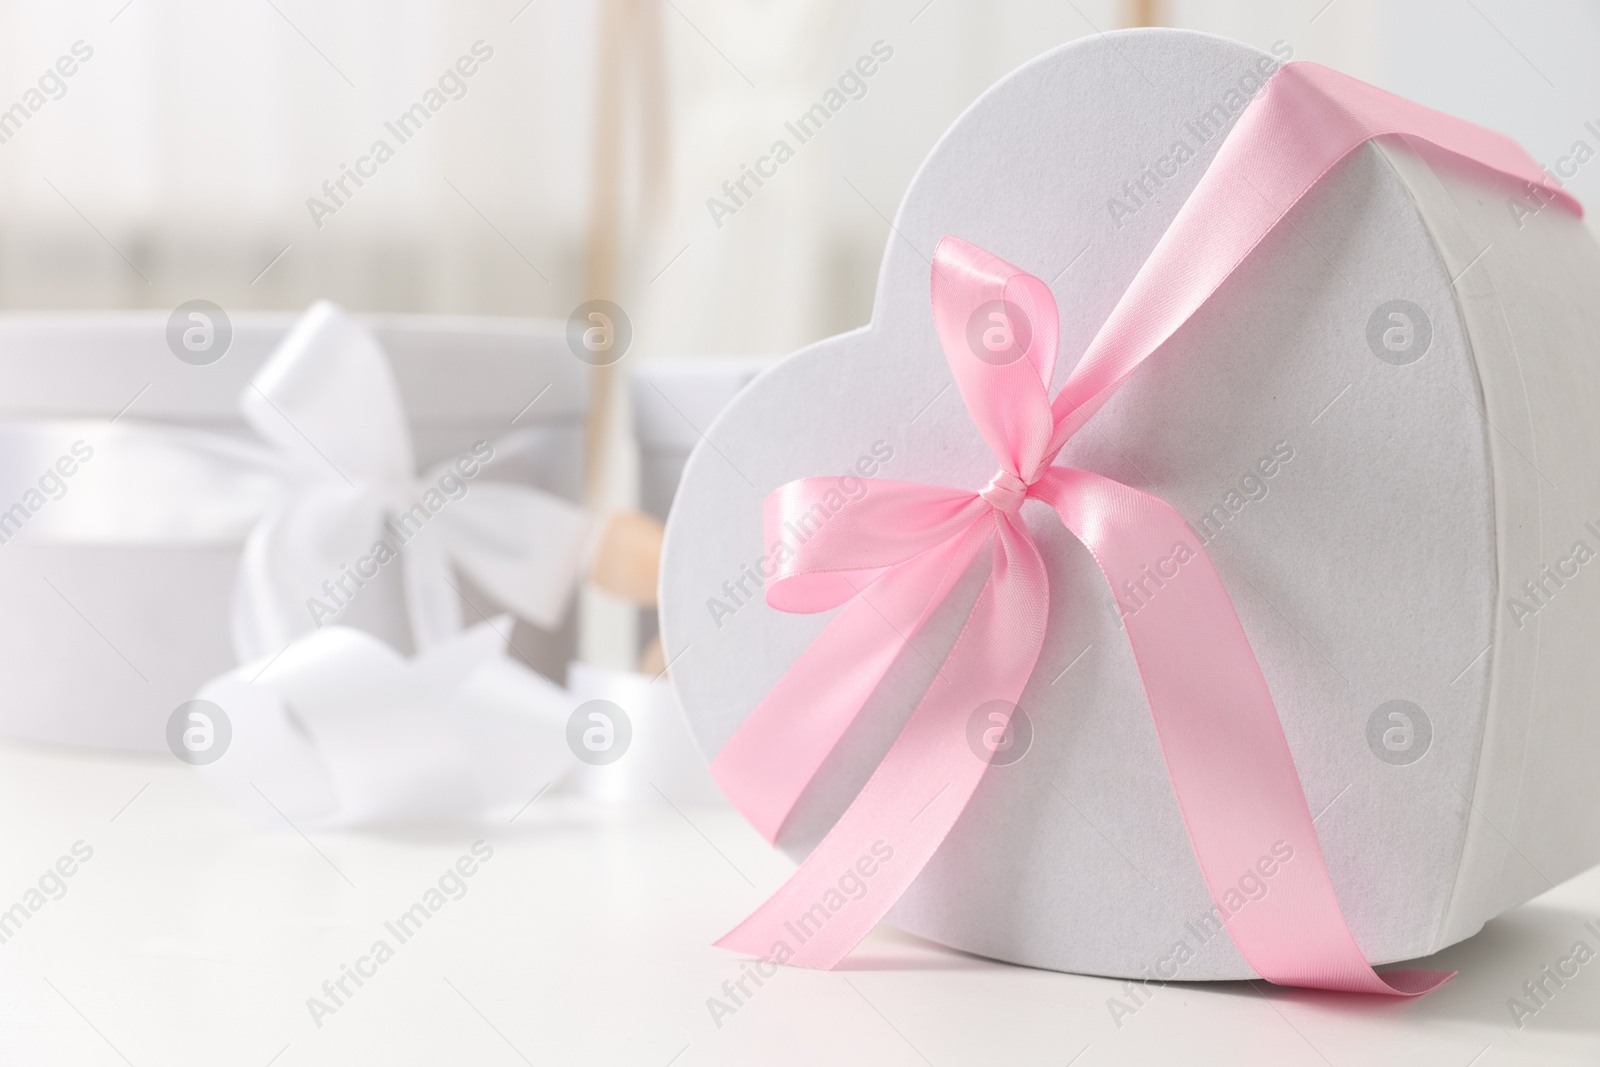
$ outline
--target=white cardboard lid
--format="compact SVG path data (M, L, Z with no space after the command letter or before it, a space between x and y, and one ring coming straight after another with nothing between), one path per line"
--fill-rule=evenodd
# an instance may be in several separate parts
M0 314L0 418L115 416L137 394L136 417L199 423L237 423L239 393L299 317L294 312L242 312L232 316L233 340L227 353L215 363L196 367L177 360L166 344L166 312L72 312ZM566 346L563 323L538 320L410 315L356 316L374 330L393 367L407 412L415 426L506 423L527 407L516 424L578 419L588 403L589 369Z
M642 448L651 451L677 451L686 454L700 441L700 435L739 391L776 360L760 357L703 358L643 361L633 369L632 386L634 434Z

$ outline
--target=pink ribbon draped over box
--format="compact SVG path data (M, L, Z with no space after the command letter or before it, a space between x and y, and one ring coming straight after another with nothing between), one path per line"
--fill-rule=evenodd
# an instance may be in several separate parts
M773 841L802 792L896 659L988 543L991 573L938 676L859 795L790 880L718 944L763 956L782 943L789 963L826 969L838 964L898 900L945 839L989 766L968 744L967 725L975 710L995 701L1014 708L1034 671L1045 634L1050 592L1043 561L1019 510L1028 499L1044 502L1091 552L1115 594L1153 562L1187 550L1183 572L1124 620L1181 816L1204 879L1240 954L1261 977L1283 985L1397 995L1425 994L1451 975L1406 969L1377 974L1357 947L1340 910L1272 696L1221 581L1187 522L1163 500L1095 473L1052 465L1067 441L1141 364L1193 315L1296 203L1337 163L1373 137L1407 136L1537 187L1541 196L1579 214L1582 210L1514 141L1314 64L1293 62L1274 73L1241 119L1052 402L1059 326L1054 298L1045 283L953 235L942 238L934 254L931 293L935 324L955 385L1001 469L980 491L877 479L783 562L767 591L768 604L787 613L842 609L742 724L714 761L713 773L738 808ZM877 841L894 850L856 898L795 948L787 925L807 913ZM765 502L768 541L834 489L834 478L807 478L782 485ZM1271 896L1234 912L1223 897L1275 844L1292 848L1295 860L1276 871ZM1024 322L1010 324L1019 350L1009 362L978 353L967 337L971 317L995 306Z

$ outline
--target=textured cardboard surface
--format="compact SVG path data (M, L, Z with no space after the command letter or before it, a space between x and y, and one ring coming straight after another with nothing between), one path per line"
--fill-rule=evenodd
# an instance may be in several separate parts
M1473 173L1427 170L1399 145L1358 151L1303 200L1218 295L1121 390L1060 458L1159 494L1197 524L1216 505L1257 495L1208 532L1207 549L1229 591L1276 700L1345 914L1362 949L1374 963L1416 957L1470 934L1489 916L1548 884L1509 867L1525 842L1554 880L1595 861L1594 831L1571 825L1594 809L1593 788L1574 793L1577 756L1562 751L1581 710L1595 683L1578 614L1564 617L1562 657L1500 648L1508 640L1502 591L1567 535L1542 532L1549 487L1517 458L1545 439L1571 463L1566 512L1596 512L1576 473L1593 453L1600 380L1578 357L1594 331L1600 257L1580 223L1549 208L1514 237L1514 254L1464 247L1476 228L1504 229L1506 190ZM950 385L928 312L928 256L940 236L955 232L1050 282L1062 314L1060 383L1198 179L1222 137L1201 138L1191 121L1248 84L1263 55L1231 41L1178 31L1136 31L1076 42L1030 63L983 95L937 146L912 185L888 243L872 325L803 350L757 380L721 416L690 460L667 531L662 622L675 682L704 750L713 754L830 616L784 616L755 599L714 620L707 602L761 556L761 499L795 477L842 471L879 442L893 450L882 476L979 488L996 467ZM1205 980L1251 974L1225 936L1197 937L1189 925L1211 907L1179 820L1131 657L1093 562L1045 509L1024 512L1046 556L1052 591L1049 637L1021 705L1034 722L1034 746L1020 763L990 771L950 838L890 918L912 931L982 955L1068 971ZM802 856L847 805L928 684L982 579L976 572L894 670L803 800L779 844ZM1404 766L1378 759L1366 734L1378 706L1398 698L1425 710L1432 736L1425 756ZM1426 354L1404 366L1378 357L1367 338L1375 311L1397 298L1421 307L1432 330ZM1152 196L1115 219L1107 201L1184 140L1193 152ZM1595 614L1600 582L1584 573L1548 609ZM1293 451L1270 478L1247 480L1273 449ZM1194 957L1174 976L1163 963L1182 940ZM1542 779L1535 805L1518 804L1528 779Z
M1600 678L1591 653L1600 628L1600 588L1588 565L1574 560L1576 546L1600 551L1600 489L1594 478L1597 443L1594 412L1600 411L1600 369L1592 355L1600 307L1600 251L1580 220L1556 210L1529 214L1527 192L1474 181L1449 159L1427 162L1402 150L1388 156L1417 199L1455 286L1458 305L1471 335L1483 395L1473 399L1483 414L1493 467L1499 575L1489 706L1466 846L1438 943L1446 945L1474 932L1487 919L1600 861L1600 779L1594 773L1600 729L1592 710L1600 701ZM1535 599L1526 591L1529 581L1543 585ZM1559 574L1564 558L1576 574Z

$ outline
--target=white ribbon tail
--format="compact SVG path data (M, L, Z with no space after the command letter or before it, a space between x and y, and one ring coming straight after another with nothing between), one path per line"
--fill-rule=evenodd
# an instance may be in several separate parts
M198 698L215 702L228 717L233 737L223 757L200 769L226 801L258 822L281 825L285 818L301 826L343 826L402 820L469 816L522 805L573 762L563 737L572 698L528 669L506 658L500 632L509 632L510 619L502 617L469 629L411 662L371 635L346 627L328 627L299 639L267 666L258 660L203 686Z
M580 507L551 494L510 483L487 481L470 485L469 493L440 512L434 523L445 527L444 536L456 566L504 607L532 623L548 629L559 625L587 564L596 531L592 518Z

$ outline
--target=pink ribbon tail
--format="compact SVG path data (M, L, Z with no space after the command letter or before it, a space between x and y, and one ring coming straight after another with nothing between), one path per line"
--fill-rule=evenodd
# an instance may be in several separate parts
M748 820L771 842L775 841L799 797L894 662L982 548L984 538L969 531L884 574L851 600L764 698L711 763L712 775Z
M1123 617L1180 813L1211 897L1241 955L1260 976L1277 984L1349 991L1413 995L1429 991L1452 977L1450 972L1410 971L1376 975L1351 936L1335 896L1302 787L1270 693L1225 589L1186 520L1161 499L1090 472L1056 467L1040 480L1034 494L1055 509L1065 526L1089 549L1114 593L1131 585L1144 591L1139 609ZM1266 898L1248 901L1237 888L1242 877L1252 875L1271 888Z
M843 959L897 901L943 841L988 767L966 744L966 722L975 708L994 700L1015 703L1033 670L1042 646L1049 594L1042 561L1031 540L1006 519L995 522L994 569L943 667L886 756L855 801L793 877L745 921L717 942L719 946L801 966L830 969ZM867 887L860 897L845 898L837 882L850 872Z

